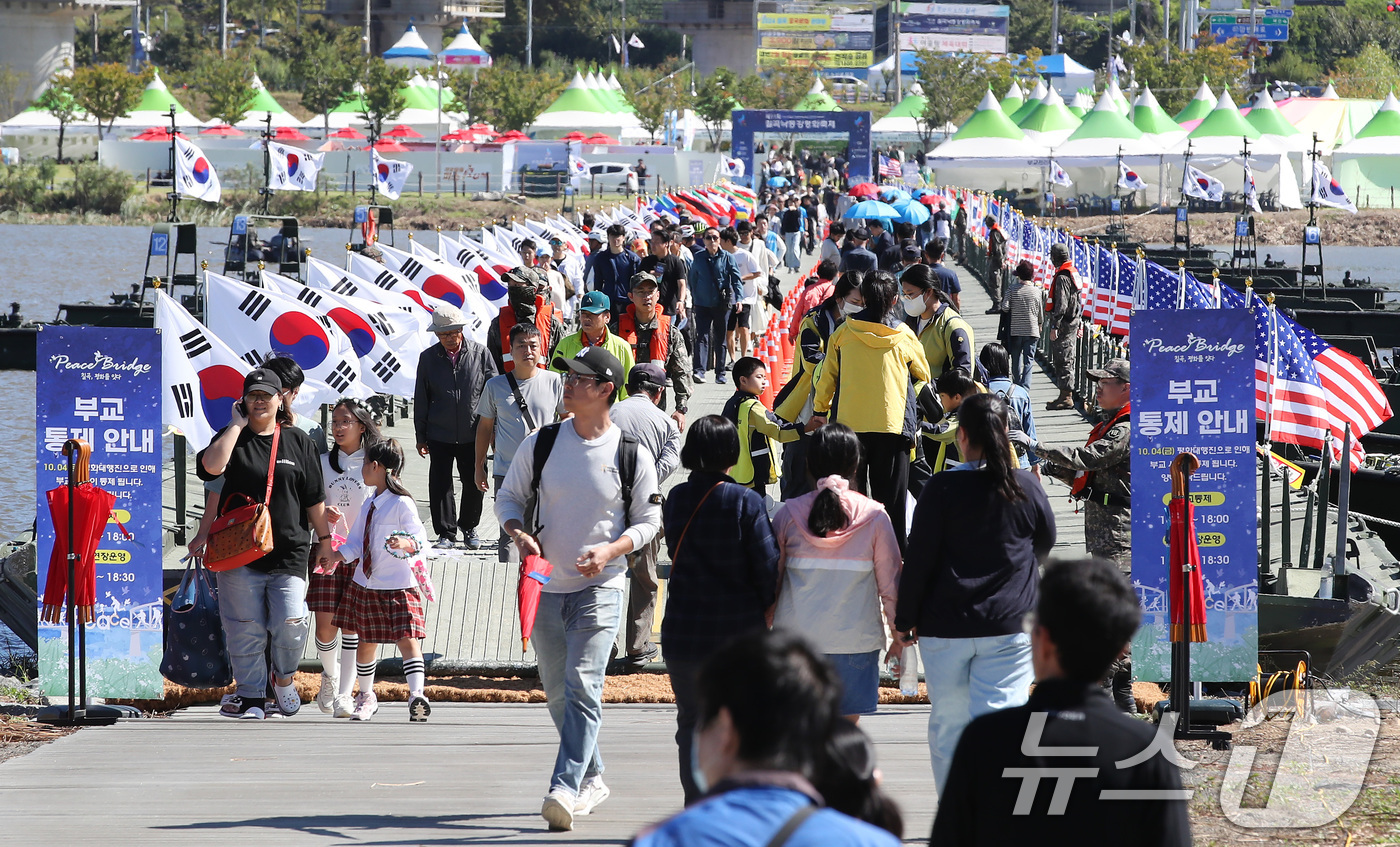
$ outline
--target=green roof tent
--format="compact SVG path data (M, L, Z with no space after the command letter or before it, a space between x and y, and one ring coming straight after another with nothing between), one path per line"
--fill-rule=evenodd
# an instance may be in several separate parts
M540 114L549 114L563 112L581 112L595 114L612 111L606 105L600 102L593 92L588 87L581 73L577 71L566 89Z
M1009 163L1024 165L1031 160L1046 155L1044 146L1033 141L1002 111L994 94L989 89L972 115L952 137L935 148L930 154L934 168L958 169L965 167L984 169L994 164L999 165ZM1004 160L995 163L987 160Z
M1030 94L1026 96L1024 103L1014 112L1010 114L1011 121L1019 125L1040 103L1045 97L1048 90L1042 78L1037 80L1036 85Z
M1128 116L1131 112L1131 106L1130 102L1123 92L1115 79L1110 79L1106 92L1117 106L1121 114Z
M971 116L957 131L953 136L953 140L982 139L1007 139L1020 141L1026 139L1025 133L1002 112L993 93L989 89Z
M1207 138L1228 137L1237 138L1246 137L1256 141L1262 134L1242 116L1230 97L1228 90L1222 92L1215 107L1187 137L1193 140Z
M1293 151L1305 151L1311 147L1311 139L1297 130L1285 117L1278 108L1267 88L1257 95L1255 103L1245 116L1246 122L1257 130L1261 136L1269 137L1278 145Z
M154 126L169 128L170 122L169 114L171 106L175 107L177 128L202 127L206 125L183 107L172 95L157 70L143 92L137 105L127 116L115 119L112 127L147 128Z
M622 127L634 125L637 120L634 115L620 113L611 109L611 104L601 101L596 91L590 89L582 73L577 71L563 92L531 124L531 129L555 131L586 130L609 128L619 132Z
M1132 108L1132 124L1145 134L1154 137L1163 142L1174 142L1184 136L1186 131L1164 111L1149 87L1144 86Z
M631 113L635 113L635 110L627 99L621 84L613 71L604 82L606 86L612 93L612 95L620 105L622 110Z
M1333 152L1334 176L1347 190L1349 195L1358 204L1388 205L1393 191L1400 186L1400 156L1395 155L1400 148L1400 102L1391 92L1383 102L1379 110L1351 141L1339 147Z
M871 128L872 133L919 133L918 120L923 113L927 102L922 87L916 82L910 86L906 95L891 111L874 123Z
M1094 102L1091 96L1082 90L1078 90L1075 94L1067 106L1071 113L1082 119L1086 115L1094 108Z
M1152 138L1146 135L1118 111L1118 107L1110 92L1105 91L1077 129L1054 151L1063 164L1075 158L1096 160L1097 165L1120 154L1127 156L1153 155L1161 152L1162 146Z
M1001 101L1000 107L1008 116L1012 114L1024 104L1025 96L1018 82L1013 80L1010 87Z
M303 123L290 114L272 97L259 77L255 73L252 82L255 93L253 102L244 118L234 125L241 129L257 129L266 127L266 118L271 114L273 127L302 127Z
M1018 124L1029 139L1048 147L1053 147L1068 138L1081 124L1081 120L1069 110L1058 91L1051 87L1042 102Z
M818 78L809 91L793 108L794 111L842 111L840 107L826 90L822 80Z
M1206 80L1204 80L1191 101L1173 119L1180 124L1206 117L1214 107L1217 99L1208 86Z
M1400 137L1400 103L1392 91L1386 97L1379 110L1356 135L1356 139L1379 138L1395 138Z

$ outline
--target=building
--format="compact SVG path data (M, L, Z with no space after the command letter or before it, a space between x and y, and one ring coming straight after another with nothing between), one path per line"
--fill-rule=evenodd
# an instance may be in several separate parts
M697 74L708 75L721 66L743 75L756 71L756 50L755 5L753 0L667 0L662 5L662 18L645 22L675 31L688 37L690 58L695 62Z
M21 107L41 94L56 71L66 66L71 67L74 60L75 20L112 7L136 7L136 0L25 0L19 3L7 2L0 6L0 66L7 66L19 76L19 84L13 98Z

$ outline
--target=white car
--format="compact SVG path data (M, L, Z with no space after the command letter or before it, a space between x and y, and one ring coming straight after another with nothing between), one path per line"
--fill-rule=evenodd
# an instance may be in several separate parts
M589 177L585 177L582 181L586 185L590 183L599 190L623 192L627 190L630 176L635 181L635 166L626 163L612 162L595 162L588 165Z

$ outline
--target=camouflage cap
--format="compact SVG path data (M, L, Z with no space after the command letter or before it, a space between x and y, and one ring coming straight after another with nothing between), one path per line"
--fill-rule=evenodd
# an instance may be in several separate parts
M518 286L538 289L545 284L538 272L532 268L519 266L506 271L502 279L510 286Z
M1121 380L1125 382L1130 382L1130 365L1128 359L1117 358L1107 361L1102 368L1086 370L1086 374L1090 378L1096 380L1112 378Z

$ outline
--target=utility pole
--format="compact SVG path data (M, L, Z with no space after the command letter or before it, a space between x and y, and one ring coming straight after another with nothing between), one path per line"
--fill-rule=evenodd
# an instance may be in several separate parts
M899 0L894 0L890 5L892 21L894 65L895 97L893 102L898 103L902 97L902 58L899 31L900 11Z
M364 18L362 39L366 56L371 56L371 9L370 0L365 0L364 7ZM373 179L371 183L373 191Z
M1131 40L1135 43L1137 37L1136 26L1137 10L1138 0L1130 0L1129 9L1129 35Z
M626 0L621 0L621 27L622 31L621 50L621 57L623 68L629 67L628 58L628 38L626 24Z
M1059 28L1060 6L1059 0L1054 0L1052 12L1050 53L1053 55L1059 53ZM1164 3L1169 2L1169 0L1164 0Z
M527 0L526 45L526 60L527 68L533 68L533 0Z
M219 26L220 52L221 58L226 56L228 41L227 35L228 23L228 11L227 0L220 0L220 17Z
M131 33L132 41L131 48L130 73L137 73L140 68L140 59L142 51L141 34L141 13L140 0L133 7L133 14L131 26Z

